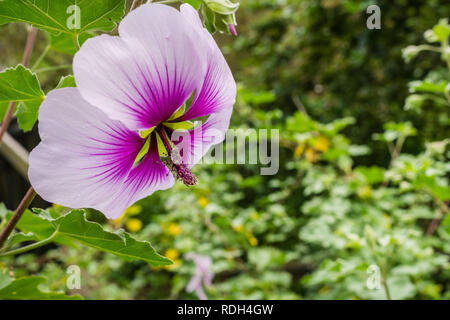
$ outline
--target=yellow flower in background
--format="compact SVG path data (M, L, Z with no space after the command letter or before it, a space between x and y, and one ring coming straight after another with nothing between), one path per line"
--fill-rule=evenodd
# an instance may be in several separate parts
M249 240L250 245L253 246L257 246L258 244L258 242L257 237L256 239L253 235Z
M123 212L121 216L116 219L111 220L111 223L117 228L122 226L128 216L132 216L140 214L142 211L142 207L138 205L132 205ZM129 228L128 227L128 223L130 222L126 222L128 230L133 231ZM138 220L141 224L141 226L139 229L139 231L142 227L142 222ZM132 224L134 223L136 227L137 226L136 222L132 222ZM133 219L136 220L138 219Z
M383 214L384 221L383 224L386 229L391 229L392 227L392 218L387 214Z
M126 215L130 215L131 216L140 214L142 211L142 207L139 205L132 205L124 211L125 216Z
M308 162L313 163L317 161L318 159L317 154L314 149L310 148L307 148L305 152L305 157Z
M163 268L167 270L169 270L178 269L182 264L182 260L180 259L176 259L172 261L174 262L173 263L172 265L164 266Z
M364 185L366 186L362 186L357 189L357 195L362 199L367 199L371 198L372 194L372 189L370 185Z
M182 230L182 229L178 224L174 223L170 223L168 227L167 228L168 233L173 236L177 236L177 235L181 234Z
M248 234L247 232L247 238L251 246L257 246L258 244L258 240L253 234L249 232Z
M134 218L133 219L129 219L126 223L126 226L129 231L133 232L137 232L142 229L143 224L141 220Z
M210 203L208 199L205 197L201 196L198 200L198 204L202 207L204 208Z
M322 152L326 152L330 147L330 140L325 136L318 136L314 141L313 145L314 149L315 149Z
M170 248L165 251L164 256L165 256L174 262L173 263L173 264L166 266L160 266L156 267L152 266L152 270L159 271L163 270L163 269L167 270L171 270L179 268L182 264L182 260L180 259L179 258L180 254L179 253L176 249L172 248Z
M111 223L116 227L121 227L123 223L126 216L126 212L123 212L121 216L116 219L111 220Z
M296 148L294 152L294 157L295 159L299 159L303 153L305 149L306 145L304 143L300 143L302 144L299 144Z
M327 293L331 290L331 288L327 286L325 286L320 289L319 290L319 294L322 295L326 294Z
M172 248L171 248L167 250L166 249L164 256L165 256L171 260L174 261L179 257L179 253L176 249Z
M250 216L250 217L252 220L256 220L260 218L260 216L258 212L257 211L253 211Z
M232 228L237 232L242 232L244 229L243 225L241 224L237 225L233 225Z

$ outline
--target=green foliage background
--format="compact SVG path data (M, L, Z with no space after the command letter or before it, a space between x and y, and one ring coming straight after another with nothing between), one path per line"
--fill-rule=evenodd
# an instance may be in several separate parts
M100 213L88 210L87 219L101 223L109 231L125 228L138 239L151 241L156 250L174 261L172 266L152 267L144 261L126 261L110 253L83 246L52 244L15 257L1 257L0 264L17 276L46 275L45 288L78 294L88 299L174 299L197 298L185 289L196 268L184 255L193 252L212 257L213 285L204 289L210 299L386 299L450 299L450 271L449 160L450 55L410 46L424 44L447 25L423 34L450 15L450 5L444 0L359 1L355 0L244 0L237 13L238 38L215 34L238 82L238 98L230 128L274 128L280 130L280 170L275 176L261 176L258 165L201 165L194 168L200 184L188 189L179 183L170 190L157 193L127 210L119 220L107 222ZM13 24L1 27L1 67L16 65L23 49L25 31L22 25ZM42 63L39 77L45 93L56 86L61 76L70 74L70 69L45 71L46 66L71 63L66 49L50 53ZM0 199L11 207L24 191L16 191L21 182L3 169L2 180L11 187L0 189ZM382 14L382 30L367 30L365 9L372 4L379 4ZM66 289L68 265L79 265L82 271L81 290ZM373 275L371 265L380 270L380 288L372 290L367 285ZM15 136L33 146L37 140L35 131ZM447 36L428 45L449 49ZM52 213L57 216L69 210L53 204ZM45 38L37 42L36 52L43 51Z

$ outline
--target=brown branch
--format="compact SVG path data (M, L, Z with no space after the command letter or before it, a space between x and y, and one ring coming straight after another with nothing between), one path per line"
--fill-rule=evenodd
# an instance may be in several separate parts
M130 8L130 12L137 8L139 5L140 0L134 0Z
M426 231L426 235L429 236L433 235L433 234L438 227L442 219L442 217L438 218L436 218L432 219ZM444 216L450 212L450 210L446 203L438 199L435 199L436 201L439 205Z
M28 65L31 55L38 30L35 28L31 27L31 28L28 34L26 46L24 51L24 55L22 61L22 65L26 67ZM16 101L14 101L9 104L4 120L0 128L0 145L2 140L3 136L7 130L11 121L13 115L14 109L16 105Z
M435 231L438 227L440 223L441 219L439 218L434 218L430 223L427 229L426 234L427 236L431 236Z
M25 211L31 203L36 195L36 193L32 187L30 188L20 203L13 216L5 228L0 235L0 248L2 248L6 241ZM34 45L36 38L38 30L35 28L31 27L30 31L29 31L26 44L22 61L22 65L26 67L28 65ZM3 122L0 129L0 145L2 140L3 136L6 132L11 121L16 102L11 102L8 107L7 113Z
M0 248L2 248L4 244L20 219L25 211L31 203L34 198L36 195L36 193L32 187L30 187L25 196L22 200L15 212L13 216L5 228L0 235Z

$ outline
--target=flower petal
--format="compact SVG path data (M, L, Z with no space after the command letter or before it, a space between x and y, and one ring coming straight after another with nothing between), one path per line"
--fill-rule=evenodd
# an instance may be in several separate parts
M136 157L145 142L136 132L130 130L119 121L111 120L99 109L91 105L83 99L76 88L65 88L51 91L41 106L39 117L39 130L42 141L30 154L29 178L37 193L48 201L73 208L94 208L100 210L109 218L116 218L129 206L133 203L157 190L167 189L173 185L174 178L159 159L156 144L151 145L149 152L139 165L132 169Z
M137 130L148 129L169 118L190 96L195 89L199 87L206 71L205 49L197 43L196 30L187 20L182 18L180 12L166 5L149 4L144 5L133 11L124 18L119 27L120 38L104 35L87 40L74 58L74 71L76 83L84 99L101 109L112 118L123 121L130 129Z
M209 150L211 146L222 142L225 138L227 129L228 129L232 111L232 109L223 109L221 112L212 114L204 124L194 129L189 131L175 130L172 134L171 139L177 147L180 152L183 163L190 167L191 167L198 163L201 159Z
M197 44L206 50L206 60L207 64L206 73L200 86L196 87L196 94L190 107L185 114L181 117L180 121L191 120L200 117L224 111L226 109L232 109L235 102L236 94L236 84L229 67L224 57L213 38L210 34L202 25L197 12L193 7L187 4L183 4L180 9L183 16L191 25L197 33Z

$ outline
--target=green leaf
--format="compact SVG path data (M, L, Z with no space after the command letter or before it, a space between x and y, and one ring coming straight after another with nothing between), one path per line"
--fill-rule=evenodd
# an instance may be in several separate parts
M43 210L35 210L40 214L34 214L30 211L26 210L17 225L17 228L29 236L33 235L37 241L41 241L51 237L56 230L51 221L56 217L51 217L47 211ZM65 237L56 237L53 241L64 245L75 246L73 240ZM9 220L12 216L14 212L8 212L7 219ZM19 243L16 240L13 244Z
M84 0L60 0L56 1L42 0L4 0L0 2L0 25L11 22L23 22L31 24L37 28L57 33L61 32L74 35L93 30L110 31L115 27L116 22L120 21L124 14L125 0L104 0L100 1ZM79 19L79 26L74 25L78 17ZM76 8L75 4L79 8L79 12Z
M450 237L450 215L446 215L444 219L443 219L441 224L439 228L444 232Z
M414 93L420 91L424 92L439 93L445 93L445 89L448 83L443 80L438 83L434 83L427 81L414 81L410 82L409 87L410 87L410 91Z
M26 132L31 130L36 122L38 118L38 114L39 108L41 103L26 103L20 102L17 107L17 109L15 113L17 117L19 125L22 130Z
M419 189L424 189L432 195L438 199L442 201L446 201L450 200L450 187L441 180L437 179L437 177L432 177L423 175L419 175L414 182L414 185Z
M51 219L42 215L34 214L30 211L26 210L17 225L18 229L25 233L32 233L36 236L38 240L43 240L48 238L54 233L55 229L54 225L52 224ZM10 214L12 215L12 211Z
M374 184L381 183L385 180L384 179L385 172L383 168L377 167L376 166L368 167L360 166L355 169L355 173L361 174L368 183L373 185Z
M437 25L432 28L433 32L439 41L445 41L450 35L450 26L448 23L448 19L441 19Z
M203 2L202 0L183 0L183 2L189 4L193 7L194 7L194 9L198 10Z
M6 114L9 104L8 102L2 102L4 103L0 103L0 122L3 122L3 120Z
M70 76L65 76L61 77L61 78L56 88L56 89L70 87L76 87L76 85L75 80L73 75L68 75Z
M48 33L49 41L51 49L65 54L74 55L78 50L74 43L73 37L69 34L63 33L56 34ZM84 42L90 38L94 37L94 35L87 33L83 33L78 37L78 41L81 47Z
M21 128L25 131L31 130L35 122L36 122L40 105L45 98L44 93L41 89L37 76L28 69L21 65L16 66L18 67L7 69L0 73L0 104L7 104L11 101L19 102L16 114Z
M412 282L407 276L393 276L387 279L388 286L391 292L392 299L397 300L401 300L411 298L415 296L417 289Z
M54 226L58 229L58 233L68 237L88 246L117 255L129 261L136 260L143 260L154 266L159 266L170 265L172 262L168 259L158 254L148 242L135 240L131 235L125 232L115 233L104 230L100 224L86 220L85 215L83 210L74 210L67 214L53 221Z
M22 242L27 241L39 241L38 237L34 234L31 232L27 233L19 232L20 233L16 233L12 236L10 238L8 241L8 243L12 246L13 246Z
M8 211L4 203L0 203L0 217L2 220L6 218Z
M36 276L24 277L16 279L15 280L9 277L7 268L0 270L0 299L16 300L20 299L43 300L80 300L83 298L78 295L69 296L60 292L46 292L39 289L39 286L47 282L46 277Z
M136 260L141 260L145 261L153 266L162 266L172 264L171 260L159 255L147 241L140 241L135 239L129 234L125 232L116 233L104 230L100 224L93 222L87 220L83 210L73 210L67 214L58 217L45 210L38 209L39 214L34 214L27 209L17 225L22 232L34 234L39 241L49 238L56 232L56 235L53 241L63 244L72 245L76 242L107 252L111 253L129 261Z
M5 287L9 285L13 280L9 274L9 270L6 268L0 268L0 289Z

